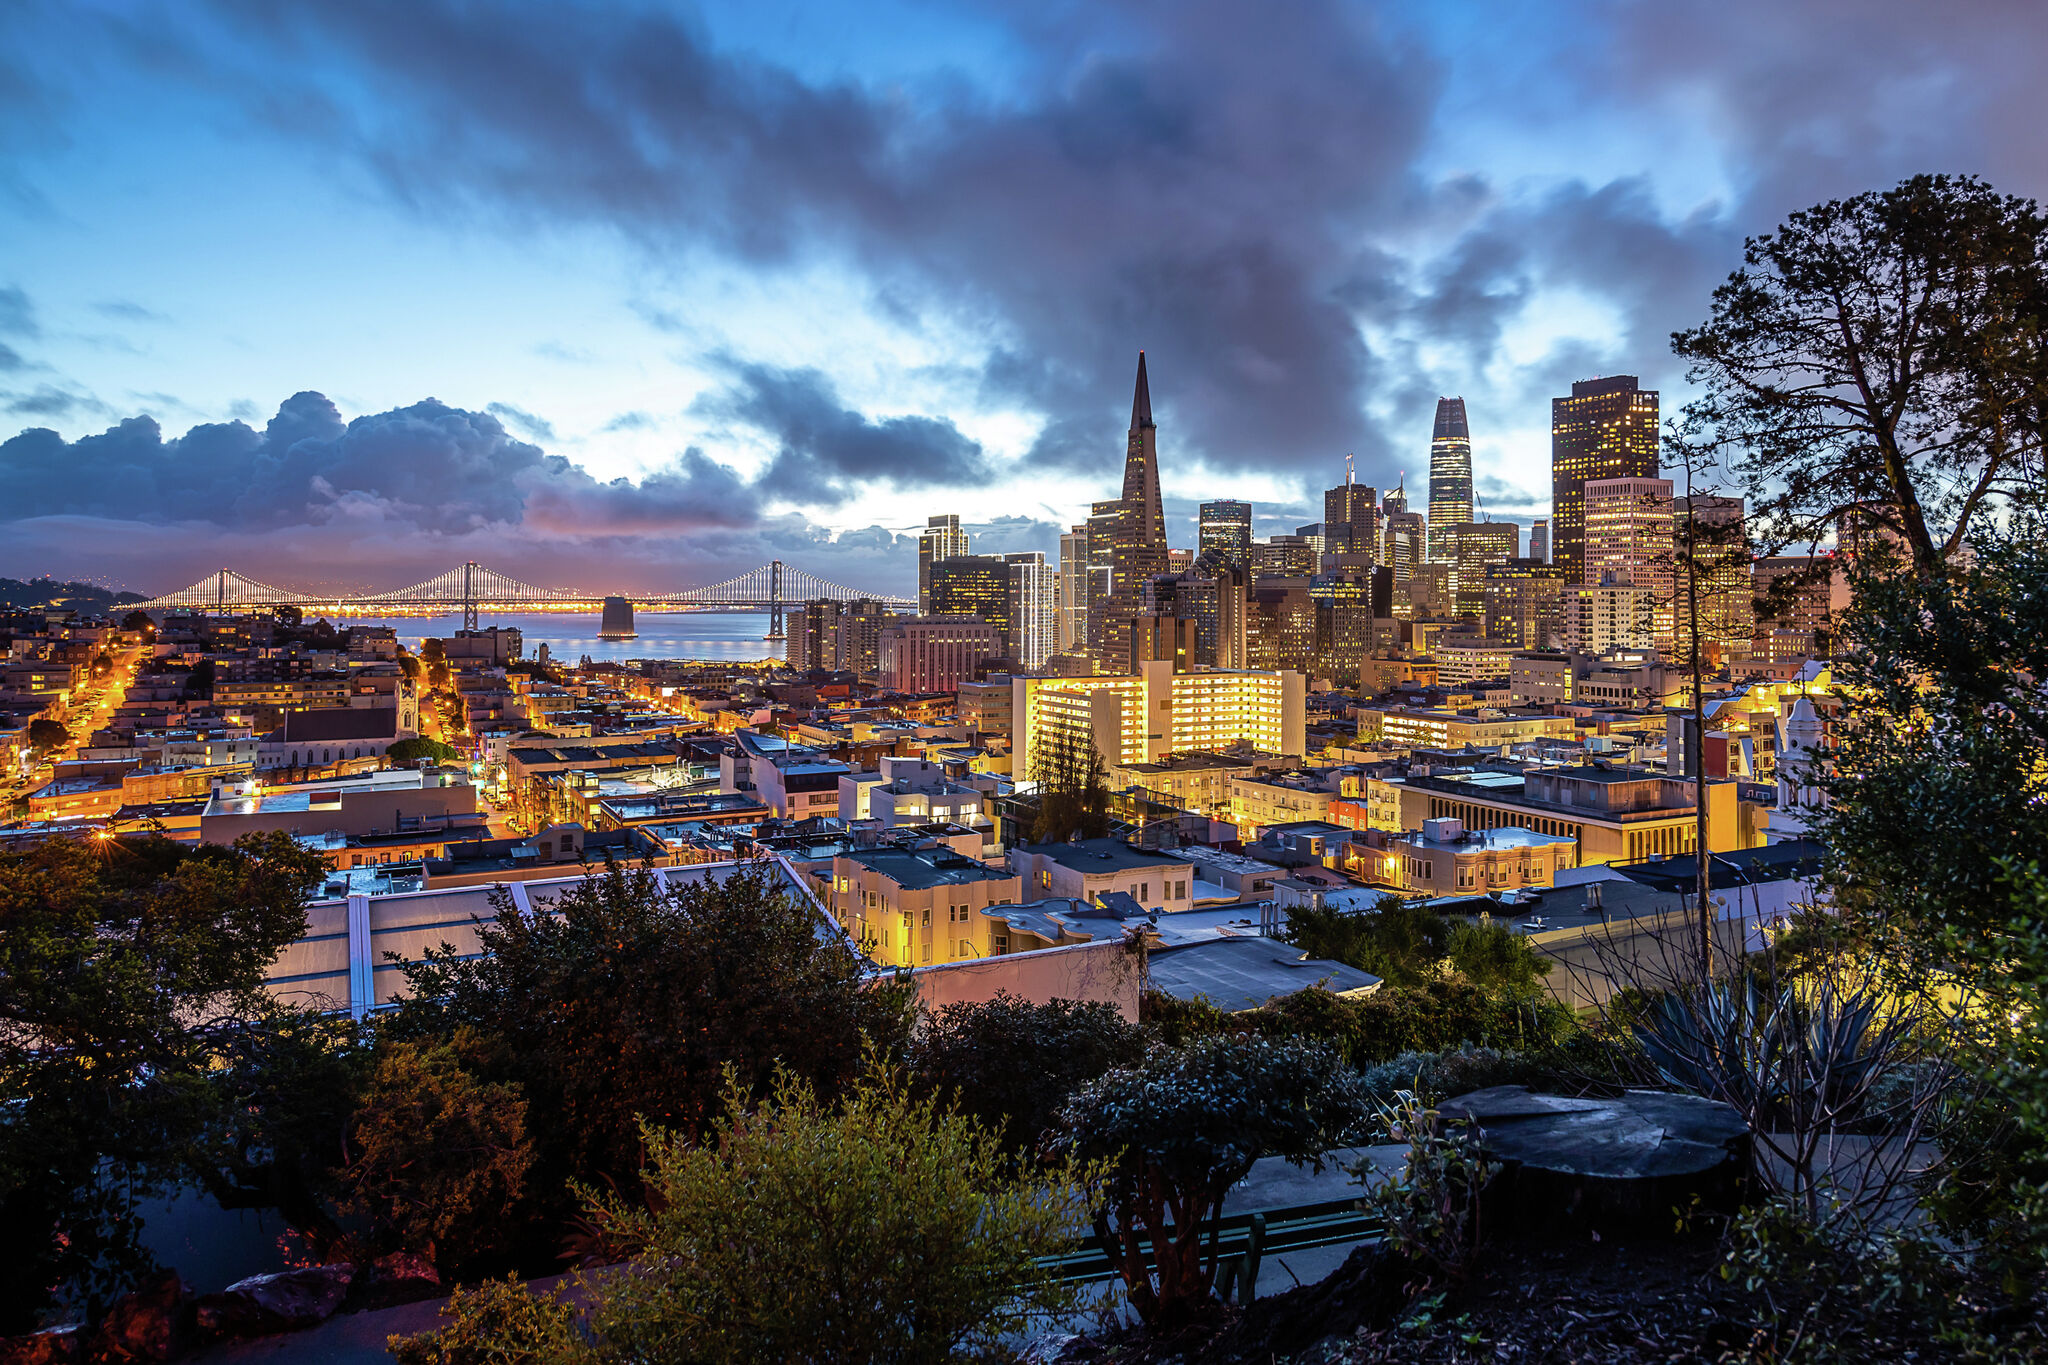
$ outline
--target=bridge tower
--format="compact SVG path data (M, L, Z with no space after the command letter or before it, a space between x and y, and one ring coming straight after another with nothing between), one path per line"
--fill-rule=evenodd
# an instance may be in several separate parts
M771 561L769 568L769 591L770 633L764 638L771 641L785 639L783 608L781 597L781 587L783 563L778 559Z
M475 631L479 629L479 619L476 594L475 578L479 565L474 560L466 562L463 571L463 631Z
M227 582L229 570L223 568L217 572L216 599L216 610L218 614L224 617L228 614L227 601Z

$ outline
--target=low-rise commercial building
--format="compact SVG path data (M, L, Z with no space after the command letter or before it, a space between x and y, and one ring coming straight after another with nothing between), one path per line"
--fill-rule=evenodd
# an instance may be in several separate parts
M931 847L858 849L843 853L833 859L827 903L835 918L872 959L885 965L909 966L990 955L989 920L979 912L991 905L1016 902L1022 882L1014 871L993 868L942 846Z
M1192 909L1197 870L1186 860L1170 854L1140 849L1110 837L1051 844L1023 844L1010 850L1009 867L1021 879L1022 895L1035 899L1058 898L1101 904L1104 897L1119 893L1129 896L1142 910L1174 913Z

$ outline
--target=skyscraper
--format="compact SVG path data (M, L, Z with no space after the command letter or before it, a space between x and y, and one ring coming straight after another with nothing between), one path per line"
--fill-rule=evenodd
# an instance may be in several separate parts
M932 564L942 560L964 556L969 553L969 536L961 529L958 515L928 516L927 528L919 536L918 555L919 613L930 612L930 569Z
M1529 559L1545 563L1549 562L1549 518L1534 518L1531 528L1529 542Z
M976 617L996 627L1006 647L1012 639L1011 623L1010 567L1003 556L985 555L979 556L963 555L936 562L930 568L929 617Z
M1057 650L1063 652L1085 648L1088 602L1087 579L1088 556L1087 523L1073 527L1060 537L1059 582L1057 613Z
M1589 480L1654 479L1658 476L1659 394L1639 389L1636 376L1621 375L1574 383L1570 397L1553 399L1553 456L1552 561L1564 569L1567 582L1586 582L1586 534L1584 487Z
M1428 524L1428 559L1432 562L1451 562L1450 540L1443 534L1450 527L1473 522L1473 483L1469 431L1463 398L1440 398L1436 409L1431 446Z
M1326 555L1366 556L1365 563L1351 567L1368 567L1377 560L1381 511L1377 489L1351 481L1347 460L1347 482L1325 492L1322 553Z
M1144 583L1169 569L1156 451L1156 427L1152 415L1145 358L1140 351L1120 499L1094 503L1089 523L1090 587L1088 650L1099 666L1114 670L1127 666L1131 620L1141 609Z
M1649 592L1652 618L1651 640L1668 651L1673 643L1673 484L1668 480L1653 478L1590 479L1582 486L1582 572L1566 580L1590 586L1623 583Z
M1058 574L1054 566L1046 564L1041 552L1017 552L1003 556L1008 567L1009 658L1023 669L1036 669L1056 651Z
M1389 516L1398 513L1406 513L1408 509L1408 500L1405 491L1405 473L1403 473L1396 488L1386 494L1382 500L1382 512Z
M1253 507L1246 501L1222 500L1201 504L1198 532L1198 552L1217 550L1232 564L1249 573L1251 558Z

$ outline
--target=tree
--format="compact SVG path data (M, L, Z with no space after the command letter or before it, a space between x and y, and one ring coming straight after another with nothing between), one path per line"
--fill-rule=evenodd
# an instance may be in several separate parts
M422 759L431 759L440 764L459 763L462 759L461 751L443 742L424 737L395 741L385 753L391 767L410 767Z
M1289 910L1284 940L1304 950L1311 957L1332 959L1371 973L1396 986L1411 986L1440 975L1449 931L1445 919L1420 900L1406 900L1388 893L1371 910L1355 911L1334 907L1296 907Z
M1115 1067L1136 1065L1144 1055L1145 1033L1106 1003L1057 1000L1038 1005L1004 992L989 1002L952 1004L937 1011L910 1043L907 1059L913 1075L935 1094L999 1135L1013 1152L1031 1154L1055 1124L1059 1108L1076 1088Z
M154 631L154 620L144 611L131 611L122 618L120 629L125 632L134 632L149 633Z
M1893 188L1814 206L1745 244L1744 263L1715 293L1709 320L1673 336L1673 347L1706 394L1687 410L1687 428L1730 458L1746 486L1767 545L1818 544L1847 515L1867 518L1898 536L1916 573L1939 578L1968 535L1996 506L2036 500L2048 406L2048 359L2038 321L2048 313L2048 278L2042 269L2048 226L2032 201L2001 196L1971 177L1918 176Z
M1063 732L1034 751L1031 777L1038 785L1038 814L1032 830L1032 841L1040 843L1063 842L1070 839L1103 837L1109 833L1109 794L1103 757L1090 740Z
M306 896L326 870L320 859L283 833L244 837L233 846L184 847L158 837L86 845L58 838L0 856L0 1113L0 1246L0 1333L24 1331L59 1283L80 1283L90 1313L150 1265L137 1237L137 1203L189 1175L226 1091L215 1084L227 1034L266 1011L262 976L280 949L304 932Z
M90 667L92 676L96 678L104 678L113 670L113 657L103 649L94 656Z
M758 1108L736 1076L725 1094L726 1113L705 1143L649 1127L647 1183L653 1195L645 1209L608 1197L590 1210L609 1237L639 1253L625 1271L595 1281L591 1317L600 1357L621 1360L685 1360L727 1365L759 1361L937 1362L988 1358L1020 1335L1077 1307L1080 1292L1051 1278L1036 1262L1062 1248L1087 1207L1086 1172L1069 1166L1019 1171L1007 1159L995 1133L883 1079L864 1082L835 1111L804 1082L782 1072Z
M201 697L211 697L217 670L213 659L202 659L190 669L184 688L186 695Z
M449 1275L510 1241L505 1230L518 1222L535 1153L526 1131L527 1105L516 1083L482 1081L467 1067L465 1054L475 1052L477 1039L460 1029L448 1043L395 1043L381 1050L371 1068L360 1104L348 1125L348 1162L342 1174L345 1210L368 1214L377 1250L420 1251Z
M1532 996L1541 990L1543 978L1552 970L1553 962L1534 950L1527 937L1495 921L1461 920L1450 929L1445 954L1452 969L1480 988L1519 997Z
M278 625L289 631L298 629L303 623L303 611L297 605L283 604L272 608L272 615Z
M69 732L62 723L46 718L38 718L30 722L26 735L30 746L39 756L47 754L65 745L69 739Z
M870 982L867 967L841 935L822 931L817 909L778 885L773 868L760 866L669 884L652 872L612 866L523 911L501 887L492 893L493 920L479 924L480 955L465 958L444 947L400 966L412 991L386 1026L395 1040L448 1040L465 1027L476 1035L478 1078L520 1085L537 1157L532 1183L537 1199L558 1199L565 1182L631 1184L641 1164L641 1120L688 1135L702 1134L720 1113L724 1070L730 1066L753 1094L764 1093L778 1064L832 1097L859 1072L865 1038L893 1054L909 1029L909 1001L903 988Z
M1096 1218L1097 1236L1112 1253L1133 1306L1148 1323L1173 1323L1210 1297L1215 1239L1207 1265L1200 1244L1203 1227L1219 1214L1224 1195L1261 1157L1276 1156L1320 1169L1324 1154L1364 1139L1376 1110L1357 1075L1329 1047L1227 1035L1199 1039L1181 1048L1155 1048L1139 1067L1115 1069L1077 1091L1063 1108L1054 1151L1076 1159L1109 1162L1105 1205Z

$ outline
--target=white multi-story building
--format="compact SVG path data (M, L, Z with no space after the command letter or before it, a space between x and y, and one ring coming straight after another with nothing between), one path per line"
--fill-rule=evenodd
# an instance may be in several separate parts
M1610 572L1601 584L1566 588L1563 599L1567 647L1574 652L1598 655L1613 649L1652 650L1670 642L1659 636L1659 605L1656 591L1633 584L1624 576ZM1669 629L1669 607L1667 598L1662 613L1663 628Z
M1088 529L1085 523L1061 535L1056 614L1056 640L1059 653L1085 649L1088 593Z
M1217 750L1241 742L1268 753L1299 756L1305 752L1305 676L1291 670L1208 670L1174 673L1169 662L1146 662L1135 673L1068 678L1014 678L1012 708L1016 755L1014 772L1027 777L1041 748L1064 740L1090 743L1111 764L1154 763L1169 753Z
M1058 641L1060 572L1046 563L1041 552L1007 554L1008 578L1009 653L1022 669L1036 669L1060 649Z
M1652 635L1657 647L1669 650L1673 636L1673 486L1671 480L1656 478L1616 478L1587 481L1584 485L1585 550L1583 586L1593 587L1624 582L1649 594L1653 616Z

